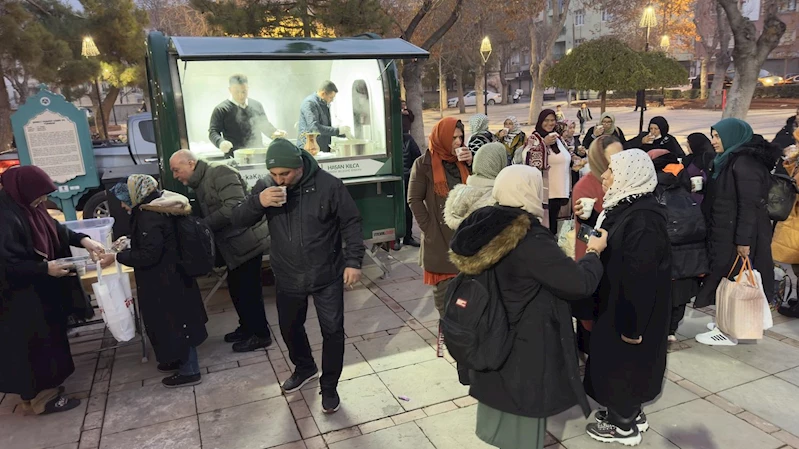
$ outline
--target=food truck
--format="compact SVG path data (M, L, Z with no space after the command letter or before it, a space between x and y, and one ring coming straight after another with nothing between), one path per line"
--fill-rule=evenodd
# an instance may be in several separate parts
M427 52L402 39L383 39L371 34L348 38L311 39L307 38L170 37L158 32L150 32L147 38L146 67L163 187L192 196L170 173L168 161L172 154L181 149L189 149L205 160L229 163L237 168L251 187L258 178L269 176L265 164L265 151L272 137L283 136L295 143L303 143L324 170L342 179L357 204L363 219L363 237L369 254L384 271L388 269L375 257L377 250L405 234L405 206L399 82L397 60L428 58ZM275 133L268 135L258 132L251 147L238 147L226 155L214 142L215 136L210 131L213 112L227 100L235 99L231 88L234 76L246 80L246 99L242 108L260 104ZM347 136L330 136L329 151L318 151L315 130L300 131L301 105L327 81L333 82L339 92L328 106L331 127L350 130Z

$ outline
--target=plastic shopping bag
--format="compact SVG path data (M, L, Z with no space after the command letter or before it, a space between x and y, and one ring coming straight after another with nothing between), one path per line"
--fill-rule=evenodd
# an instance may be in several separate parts
M575 221L574 219L564 221L558 233L558 240L557 238L558 245L564 252L567 255L573 259L575 258L575 242L576 238Z
M762 294L763 299L763 331L770 329L774 325L773 321L772 312L763 287L763 283L761 275L757 270L751 270L754 276ZM740 274L736 279L740 277Z
M133 309L133 300L128 275L121 272L120 265L116 264L117 274L103 275L101 266L98 261L97 268L98 281L91 285L101 311L104 322L116 340L122 342L130 341L135 335L135 325Z
M752 268L748 258L742 259L738 257L727 277L722 279L716 292L717 311L716 316L719 329L726 334L737 339L763 339L764 309L764 304L766 300L762 287L755 276L755 272ZM739 260L743 260L742 267L734 281L729 279Z

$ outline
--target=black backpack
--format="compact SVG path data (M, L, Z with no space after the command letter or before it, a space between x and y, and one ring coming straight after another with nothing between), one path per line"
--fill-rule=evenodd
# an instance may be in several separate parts
M514 333L510 326L497 281L495 272L493 267L477 275L458 274L447 288L445 312L441 320L441 327L448 350L459 365L478 371L497 370L502 366L509 355L513 345Z
M784 174L776 173L771 173L771 183L768 194L768 202L767 207L769 219L773 221L785 221L789 216L795 204L799 190L796 181L793 177Z
M704 241L706 237L706 227L704 217L702 213L700 205L696 202L687 190L679 186L675 186L664 190L657 196L658 202L667 207L667 231L672 245L679 245Z
M179 256L179 265L183 273L190 277L198 277L206 275L212 271L215 263L216 255L213 233L203 220L195 216L190 215L176 218L175 225L176 237Z

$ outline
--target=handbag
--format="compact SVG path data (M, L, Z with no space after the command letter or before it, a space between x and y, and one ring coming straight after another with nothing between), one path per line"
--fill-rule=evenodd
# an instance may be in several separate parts
M722 279L716 291L716 303L717 307L716 316L719 329L727 335L737 339L762 339L764 330L764 304L766 300L763 290L748 259L737 256L736 260L727 277ZM742 266L734 281L729 279L739 261L742 261Z
M121 271L120 265L116 263L116 274L103 275L101 266L98 260L97 265L97 282L92 284L92 288L102 315L103 320L115 339L120 342L130 341L135 335L135 325L132 294L128 275Z

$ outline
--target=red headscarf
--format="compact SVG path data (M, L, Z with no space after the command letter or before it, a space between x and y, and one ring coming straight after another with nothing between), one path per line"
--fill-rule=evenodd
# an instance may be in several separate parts
M443 163L445 161L452 163L456 163L459 169L462 183L465 183L469 175L469 171L465 163L458 161L452 150L452 144L458 119L450 116L439 121L433 129L429 138L429 151L431 155L432 163L432 172L434 184L434 190L437 195L443 198L447 197L450 189L449 188Z
M38 198L56 191L56 186L50 178L41 168L34 166L19 166L10 168L2 174L2 181L3 189L20 208L23 215L28 221L35 251L49 260L55 259L55 249L58 241L58 237L54 220L49 214L44 203L40 204L35 208L30 205Z

